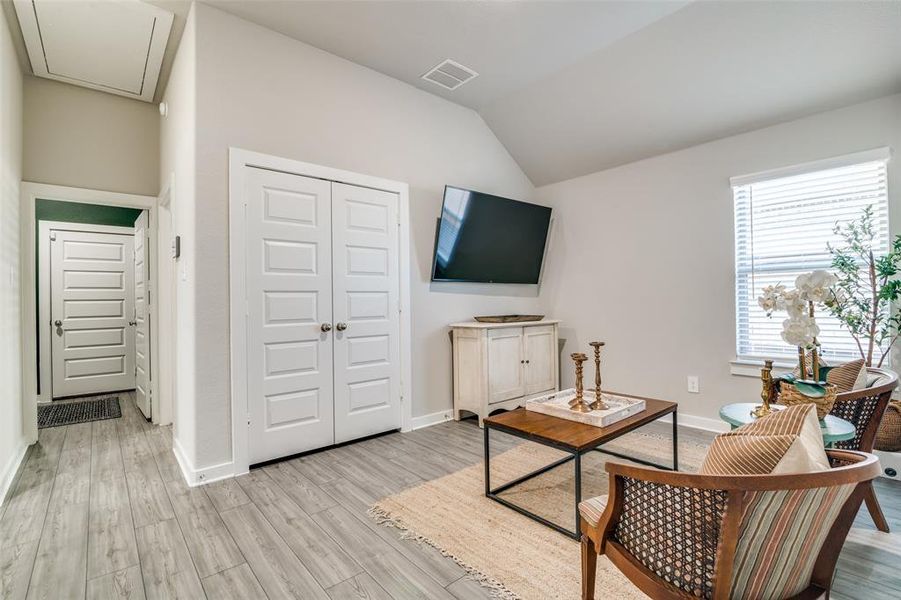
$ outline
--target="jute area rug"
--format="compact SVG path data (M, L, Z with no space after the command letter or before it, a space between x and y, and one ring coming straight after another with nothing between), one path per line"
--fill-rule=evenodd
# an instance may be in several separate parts
M571 600L580 598L581 575L579 543L485 497L483 464L479 463L436 480L427 482L381 500L371 509L370 514L381 523L404 530L404 536L433 546L456 561L498 598L530 600ZM573 489L573 463L569 462L501 495L514 502L569 528L574 528ZM491 482L494 487L548 464L565 455L559 451L532 443L524 443L491 459ZM666 437L635 432L625 436L604 448L665 464L672 464L672 441ZM645 598L605 557L599 557L596 596L599 600ZM583 456L583 499L607 493L607 475L603 467L607 460L625 462L596 452ZM701 445L680 443L680 469L694 472L702 461L706 448Z

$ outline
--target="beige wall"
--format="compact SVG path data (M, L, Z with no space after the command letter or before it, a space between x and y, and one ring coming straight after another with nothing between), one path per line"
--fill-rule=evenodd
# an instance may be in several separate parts
M881 147L901 148L901 94L890 97L820 114L540 188L536 196L554 205L559 231L546 268L547 312L563 320L562 335L568 338L564 354L586 349L590 339L606 340L604 380L611 389L679 401L681 413L716 420L720 404L757 399L759 381L730 374L730 362L735 356L733 200L729 181L730 177ZM889 165L889 187L893 231L901 232L901 167L897 157ZM700 376L700 395L686 392L686 375ZM563 384L572 384L571 368L564 368Z
M159 113L156 105L41 78L26 75L24 87L24 180L34 182L136 194L155 195L159 194Z
M188 283L195 295L193 314L196 340L193 396L196 433L195 465L201 467L230 460L228 244L228 147L232 146L410 183L412 212L413 415L421 415L451 409L451 359L446 324L478 314L538 310L537 288L497 287L487 290L468 285L433 287L428 283L435 227L445 183L528 200L534 190L526 177L476 113L383 75L211 8L197 3L197 120L196 209L198 217L188 260Z
M19 187L22 171L22 75L11 38L4 11L0 11L0 341L0 437L0 504L25 448L22 419L22 362L20 314L20 248Z

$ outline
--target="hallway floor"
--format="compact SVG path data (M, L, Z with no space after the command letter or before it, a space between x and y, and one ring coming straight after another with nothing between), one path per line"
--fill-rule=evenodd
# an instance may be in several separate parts
M122 393L122 418L41 430L39 443L30 449L7 502L0 511L0 599L209 598L396 599L418 598L473 600L490 596L457 565L431 548L400 538L397 531L376 525L365 513L377 499L423 481L439 477L482 460L482 434L473 422L447 423L405 434L393 434L256 469L246 476L195 488L187 488L171 450L171 429L152 426L140 415L130 394ZM833 598L901 598L899 534L876 533L864 509L841 554ZM893 530L901 532L901 484L880 479L876 488ZM519 442L500 434L492 437L493 450L500 452ZM679 432L686 440L708 441L710 434L684 428Z

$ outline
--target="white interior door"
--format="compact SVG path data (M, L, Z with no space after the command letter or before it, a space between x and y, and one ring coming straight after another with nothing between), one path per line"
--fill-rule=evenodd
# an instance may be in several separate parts
M129 324L134 312L133 238L129 235L90 232L54 231L51 235L51 332L52 394L54 398L131 389L135 388L135 347L134 330Z
M149 222L149 214L145 209L134 223L134 317L132 321L134 327L135 343L135 399L138 407L147 419L151 419L150 356L150 279L148 257L149 240L148 236Z
M523 327L510 327L508 328L489 329L487 335L488 357L489 403L498 402L524 396L524 386Z
M330 183L326 181L247 167L245 202L247 231L246 254L248 369L249 459L252 464L332 444L334 440L332 357L332 334L323 328L332 324Z
M401 427L400 379L399 258L398 194L332 182L334 320L335 439L337 443Z

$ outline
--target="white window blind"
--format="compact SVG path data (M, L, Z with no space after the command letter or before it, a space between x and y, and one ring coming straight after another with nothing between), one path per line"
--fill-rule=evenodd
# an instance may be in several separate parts
M791 289L798 275L816 269L831 269L832 258L826 244L841 245L841 238L833 232L835 225L859 218L867 205L872 207L876 234L875 247L879 253L887 253L890 241L888 217L887 168L888 149L819 163L820 168L810 165L732 180L735 206L737 353L738 359L783 358L794 361L798 351L781 339L782 321L788 316L779 311L769 319L756 302L763 287L780 283ZM844 327L825 310L817 311L817 322L821 331L819 336L824 358L839 362L860 357L857 345Z

